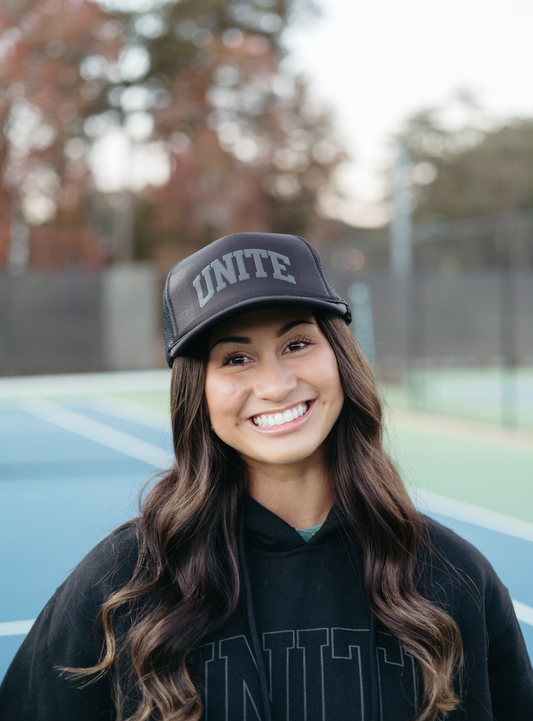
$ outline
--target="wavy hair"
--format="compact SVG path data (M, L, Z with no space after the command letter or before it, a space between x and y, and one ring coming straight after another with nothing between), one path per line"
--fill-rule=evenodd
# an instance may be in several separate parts
M174 361L171 390L171 415L176 463L148 492L141 509L138 560L132 579L106 600L99 615L105 638L101 660L95 667L74 670L77 677L113 671L118 718L123 718L123 693L119 687L118 668L128 665L132 681L143 696L127 721L145 721L153 715L162 721L199 721L203 711L200 692L188 663L188 652L208 633L223 625L235 611L241 591L237 534L239 507L247 485L247 471L238 454L215 435L210 426L204 391L207 343ZM366 593L374 615L391 632L401 646L417 660L423 677L423 702L417 721L431 721L455 709L460 702L454 693L454 679L463 662L461 634L454 620L419 590L420 554L426 542L420 517L382 443L382 409L370 367L343 320L327 312L315 313L316 320L335 353L346 400L330 436L330 470L338 512L363 549ZM125 616L129 621L127 632L117 631ZM148 596L158 602L142 603Z

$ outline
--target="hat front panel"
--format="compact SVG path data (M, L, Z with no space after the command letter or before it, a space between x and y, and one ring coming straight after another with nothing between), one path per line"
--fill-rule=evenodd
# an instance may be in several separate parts
M204 326L212 318L217 318L225 311L237 306L244 312L247 300L250 304L263 298L275 298L281 301L305 297L329 298L329 294L322 279L312 255L304 242L296 237L270 234L239 234L220 239L183 261L172 271L168 286L168 295L176 326L177 336L182 337L189 334L195 327Z

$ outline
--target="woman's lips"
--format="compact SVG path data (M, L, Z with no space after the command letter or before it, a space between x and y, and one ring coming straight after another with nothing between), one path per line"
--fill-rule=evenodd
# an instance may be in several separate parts
M246 422L258 432L269 435L279 435L296 429L306 422L312 412L315 403L315 399L311 399L299 404L292 405L286 410L290 410L302 406L307 406L307 410L296 418L290 421L285 421L280 424L267 427L256 425L253 419L270 416L274 417L279 413L282 417L286 411L280 411L273 413L257 414L248 418Z
M297 404L287 409L287 410L252 416L252 421L256 426L263 427L271 427L283 425L304 415L308 410L308 406L306 402Z

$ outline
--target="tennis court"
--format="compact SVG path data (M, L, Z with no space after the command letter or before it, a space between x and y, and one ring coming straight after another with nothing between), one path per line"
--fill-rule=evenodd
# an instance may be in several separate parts
M167 413L169 373L165 371L0 379L0 537L3 551L0 560L2 587L0 599L0 679L41 607L85 553L113 527L136 513L138 494L144 483L157 471L168 467L171 447ZM397 409L391 415L389 446L419 506L475 544L488 557L511 592L529 650L533 657L533 437L529 430L513 431L425 413Z
M496 424L526 428L533 431L533 369L530 365L510 369L494 367L479 368L475 367L439 368L411 371L408 383L387 386L386 391L387 398L392 405L403 407L414 407L425 411Z

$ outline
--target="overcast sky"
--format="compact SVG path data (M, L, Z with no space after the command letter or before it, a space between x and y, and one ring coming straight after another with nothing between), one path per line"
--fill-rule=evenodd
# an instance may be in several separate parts
M516 115L533 115L533 0L449 0L437 3L430 0L315 0L322 10L322 16L286 31L285 42L292 53L287 62L290 68L305 72L311 81L315 96L329 104L335 111L340 132L353 158L342 174L343 187L352 198L338 211L350 222L365 225L377 224L384 219L383 208L376 203L381 191L380 171L390 159L390 146L387 141L407 116L418 109L443 102L458 88L470 88L496 120Z

